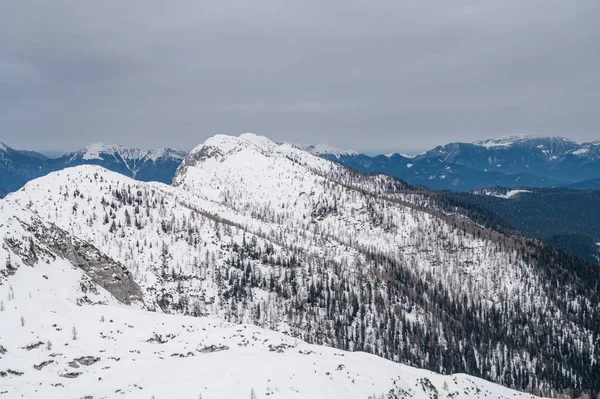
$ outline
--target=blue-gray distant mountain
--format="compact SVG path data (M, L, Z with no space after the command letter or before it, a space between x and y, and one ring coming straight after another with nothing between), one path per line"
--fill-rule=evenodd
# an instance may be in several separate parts
M99 143L94 143L77 152L67 154L53 160L56 169L62 169L68 167L86 164L98 165L141 181L157 181L171 184L175 171L188 153L169 148L149 150L127 148L122 146Z
M0 198L9 192L17 190L30 180L42 176L49 172L49 159L43 155L35 152L15 150L0 142Z
M170 184L177 168L187 154L185 152L171 149L144 150L127 148L122 146L96 143L87 145L84 149L55 158L49 158L36 152L16 150L0 143L0 197L18 189L30 180L64 168L87 164L98 165L108 169L142 181L157 181Z
M518 187L524 186L539 187L565 186L583 181L600 178L600 141L580 144L566 138L558 137L509 136L501 138L469 143L452 143L438 147L415 156L402 155L397 153L372 157L352 151L337 150L320 146L304 147L308 150L322 157L348 166L365 173L385 173L404 180L413 185L421 185L436 189L469 190L493 186Z
M569 185L570 189L571 188L582 190L600 190L600 178L596 178L598 179L593 179L587 180Z

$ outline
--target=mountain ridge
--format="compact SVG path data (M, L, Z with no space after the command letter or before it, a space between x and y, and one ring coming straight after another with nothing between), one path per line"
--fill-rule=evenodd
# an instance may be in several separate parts
M64 168L86 164L95 164L142 181L159 181L170 184L177 167L188 153L168 148L148 150L136 149L101 143L92 143L78 151L72 152L53 158L45 156L36 152L12 149L4 144L0 148L0 197L9 192L17 190L30 180Z
M381 172L403 179L412 184L422 185L435 189L446 189L464 191L494 186L518 187L522 186L541 187L563 186L600 177L600 146L597 141L579 144L563 137L543 137L520 135L515 135L469 143L457 142L439 146L418 155L408 157L395 153L385 155L369 156L362 154L342 154L336 157L325 153L320 156L366 173Z

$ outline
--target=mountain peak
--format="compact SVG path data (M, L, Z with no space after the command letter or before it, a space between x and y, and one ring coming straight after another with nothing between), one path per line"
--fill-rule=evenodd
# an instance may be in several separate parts
M360 155L357 151L350 149L341 149L328 144L323 143L319 143L312 145L306 145L294 143L287 143L296 148L310 153L314 155L321 156L326 156L328 155L333 156L339 159L342 156L351 156Z
M101 154L105 153L112 154L118 151L124 147L117 145L106 144L102 142L94 142L96 143L91 143L85 146L81 151L83 159L87 160L98 159L102 159Z

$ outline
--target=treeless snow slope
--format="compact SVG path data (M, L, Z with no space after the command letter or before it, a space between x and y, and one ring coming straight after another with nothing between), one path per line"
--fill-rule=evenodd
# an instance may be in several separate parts
M0 293L5 309L0 314L0 398L157 398L249 398L252 389L258 398L290 399L303 398L367 398L372 395L387 394L392 390L398 397L423 398L523 398L532 396L465 375L445 376L395 363L362 352L350 353L305 343L282 334L248 325L235 325L215 319L160 314L122 306L107 298L108 305L90 305L78 306L74 303L73 276L78 270L59 263L20 269L11 281L14 299L8 300L10 288L8 284L0 285ZM42 272L50 276L48 280L41 277Z

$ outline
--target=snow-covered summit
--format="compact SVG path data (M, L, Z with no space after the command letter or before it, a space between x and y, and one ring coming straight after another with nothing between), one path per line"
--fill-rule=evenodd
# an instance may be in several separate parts
M119 145L100 143L92 143L79 151L70 153L52 160L54 170L85 164L96 164L143 181L160 181L166 183L171 183L174 172L186 155L185 152L168 148L162 149L143 149L129 148Z
M310 171L322 175L343 167L300 149L289 143L278 144L265 137L250 133L246 133L239 136L217 135L208 139L202 144L193 149L180 166L173 181L175 185L218 201L223 189L256 199L261 198L266 201L286 198L303 186L295 184L300 180L306 180L305 172Z
M476 141L473 144L485 147L488 149L495 148L509 148L518 145L528 144L554 147L575 146L578 144L572 140L562 137L554 136L556 137L546 137L534 135L518 134L514 134L486 140Z
M169 157L182 160L185 156L186 152L175 150L169 148L161 149L149 149L151 150L129 148L119 145L97 142L86 145L82 150L67 155L72 160L79 158L86 160L103 160L106 156L118 157L126 161L156 160L161 157Z
M340 149L330 145L322 143L317 143L319 144L304 146L300 148L313 154L321 156L328 155L338 158L342 156L355 156L360 154L352 149Z
M92 143L87 145L81 150L74 154L81 154L81 157L86 160L97 159L102 159L101 154L113 154L121 152L124 148L118 145L111 145L100 142Z

